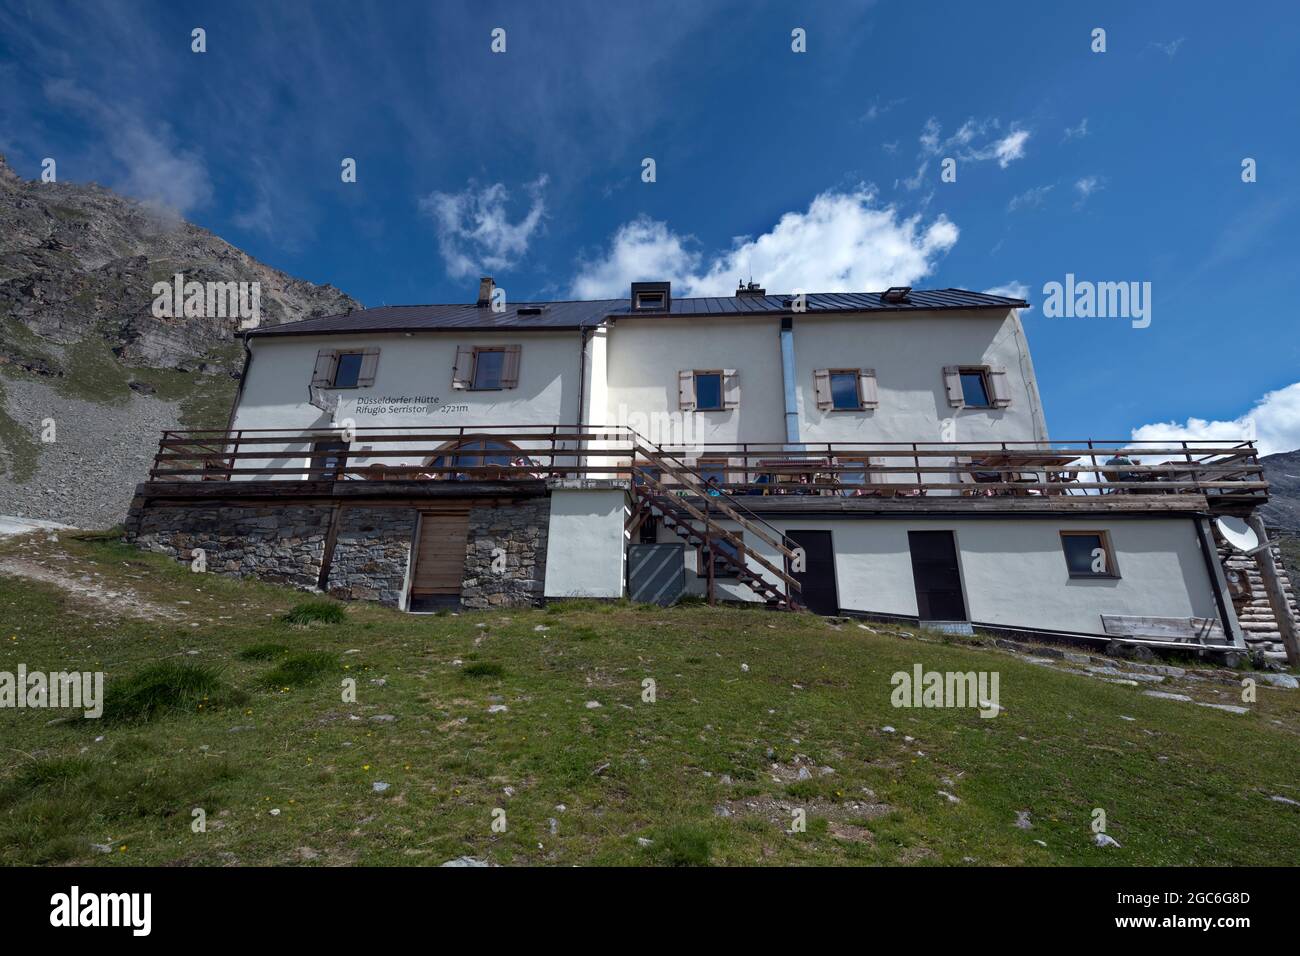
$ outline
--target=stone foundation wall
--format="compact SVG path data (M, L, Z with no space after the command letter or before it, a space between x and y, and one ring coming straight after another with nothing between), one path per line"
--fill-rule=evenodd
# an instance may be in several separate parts
M470 511L465 572L462 584L462 606L469 609L483 609L495 607L540 605L543 599L550 507L550 498L538 498L496 507L475 505Z
M393 607L401 606L418 518L418 511L411 508L345 508L341 512L327 586L331 596L349 600L371 600Z
M191 563L196 548L204 551L207 571L314 590L318 587L334 505L291 506L252 504L245 506L151 503L136 500L127 519L126 540L141 548ZM550 499L537 498L496 506L485 504L471 506L462 583L462 606L469 609L540 605L543 600ZM339 510L326 588L330 595L344 600L368 600L399 608L402 604L418 526L418 508L345 506Z
M134 509L127 526L126 540L145 550L165 554L190 564L196 549L203 549L207 571L312 589L317 586L331 514L330 507L300 506L217 507L156 505L145 509Z

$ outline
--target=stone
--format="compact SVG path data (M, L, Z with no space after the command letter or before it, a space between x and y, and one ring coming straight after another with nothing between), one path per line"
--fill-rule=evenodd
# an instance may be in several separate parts
M483 860L467 856L462 856L442 863L439 867L490 867L494 865Z
M1120 848L1121 846L1118 842L1108 835L1104 833L1095 833L1093 842L1097 847L1111 847Z
M1261 672L1255 675L1259 681L1263 682L1275 687L1289 689L1300 689L1300 682L1296 677L1286 674L1266 672Z
M1160 691L1148 690L1142 692L1145 696L1185 702L1191 702L1192 698L1187 695Z
M1032 828L1032 824L1029 811L1017 811L1016 814L1015 826L1020 829L1028 830Z
M374 792L381 793L387 791L390 787L390 783L379 781L375 781L372 785L372 789Z
M1206 707L1240 715L1250 713L1249 708L1239 706L1215 703L1203 702L1196 702L1198 706Z

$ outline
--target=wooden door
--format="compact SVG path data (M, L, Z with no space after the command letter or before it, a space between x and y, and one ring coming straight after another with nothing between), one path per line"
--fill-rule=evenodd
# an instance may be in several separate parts
M421 512L412 582L410 606L412 610L458 603L465 566L469 515L466 509Z
M908 535L918 610L918 616L920 621L966 621L967 615L963 596L960 570L953 531L910 531Z
M815 614L834 615L839 613L835 563L831 532L816 530L791 530L784 534L805 551L805 571L796 573L790 570L790 563L787 559L787 570L801 585L796 599Z

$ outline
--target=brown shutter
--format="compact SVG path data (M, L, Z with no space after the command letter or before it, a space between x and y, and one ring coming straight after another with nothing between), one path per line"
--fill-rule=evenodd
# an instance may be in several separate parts
M830 373L829 369L818 369L814 371L816 407L820 410L828 410L833 408L833 402Z
M380 349L365 349L362 354L362 358L357 385L361 387L374 386Z
M678 375L679 409L685 411L694 411L696 407L694 384L694 370L679 370Z
M988 377L992 394L990 398L994 407L1002 408L1007 407L1011 404L1011 396L1009 382L1006 369L1001 367L988 369Z
M507 345L504 349L501 383L501 388L518 388L521 345Z
M960 408L964 406L964 397L961 384L960 367L956 366L945 366L943 371L948 403L955 408Z
M723 407L729 410L738 408L740 401L740 388L736 369L724 369L722 383L723 397Z
M452 389L468 389L472 383L474 359L474 348L469 346L458 346L455 363L453 368Z
M874 369L859 369L859 391L862 408L875 408L879 405L876 373Z
M338 356L337 351L331 350L320 350L317 356L311 384L320 387L332 387Z

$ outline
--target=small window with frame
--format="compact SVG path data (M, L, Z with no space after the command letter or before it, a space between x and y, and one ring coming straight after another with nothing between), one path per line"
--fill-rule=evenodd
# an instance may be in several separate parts
M1068 572L1071 578L1089 578L1118 579L1120 575L1108 531L1081 531L1060 531L1061 541Z
M718 369L708 371L696 371L694 375L695 397L695 408L699 411L719 411L724 409L723 372Z
M329 384L334 388L355 388L359 386L364 356L361 351L355 352L342 352L338 353L332 382Z
M504 349L476 348L474 352L474 368L471 388L475 390L490 390L503 388L503 380L505 353Z
M665 305L666 297L665 293L661 291L643 291L637 293L635 305L636 310L641 311L659 311L663 309Z
M863 406L860 384L861 374L860 370L841 370L830 370L831 406L833 410L861 410Z
M699 459L696 469L702 481L708 484L717 484L719 493L729 480L728 473L728 459Z
M974 408L988 408L993 407L991 384L989 380L987 369L979 367L962 367L959 372L960 376L962 398L965 407Z

